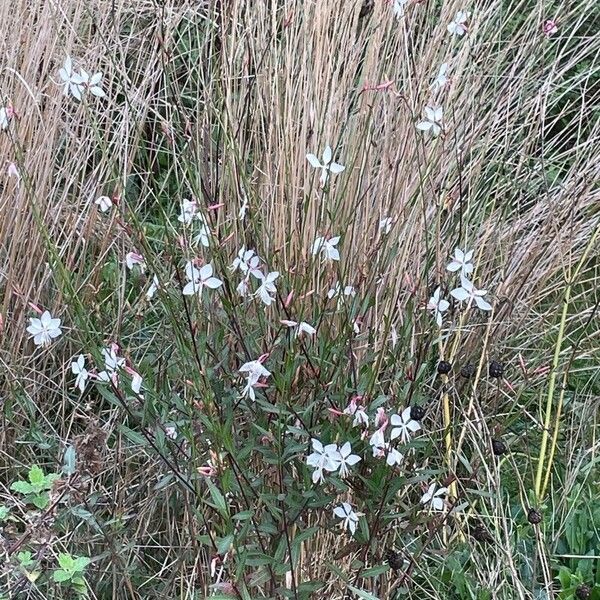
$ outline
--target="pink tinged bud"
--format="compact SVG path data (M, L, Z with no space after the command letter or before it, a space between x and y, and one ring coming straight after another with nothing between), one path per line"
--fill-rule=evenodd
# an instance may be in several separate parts
M210 205L208 206L208 210L217 210L225 205L222 203L217 203L219 204Z
M43 314L43 310L36 304L30 302L30 303L27 304L39 315Z
M375 419L375 427L384 430L388 423L388 418L385 411L383 407L379 407L376 414Z
M328 408L329 413L335 417L343 415L344 413L336 409L329 407L331 408Z
M552 19L548 19L550 20L545 21L542 27L543 33L548 37L549 37L554 34L557 33L558 29L556 21Z
M215 469L211 466L210 465L206 465L206 466L199 467L197 468L197 472L201 475L205 477L213 477L215 474Z
M257 359L261 364L265 362L263 361L266 361L270 354L271 353L266 353L264 354L263 354Z
M294 291L292 289L288 295L285 300L284 303L284 307L287 308L288 308L292 301L293 295L294 295Z

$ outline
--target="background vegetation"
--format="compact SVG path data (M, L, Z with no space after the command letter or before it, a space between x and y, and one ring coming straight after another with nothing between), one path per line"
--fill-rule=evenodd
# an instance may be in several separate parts
M163 0L14 0L0 3L0 106L13 106L14 116L0 135L0 594L7 598L364 598L541 599L600 598L599 369L598 280L600 83L600 9L594 0L535 2L531 0L409 1L399 19L388 0ZM371 457L368 443L341 413L354 396L360 396L372 419L379 407L394 413L409 405L423 407L422 430L403 450L405 462L394 469ZM454 284L445 268L456 247L474 249L477 286L487 289L493 312L464 311L453 302L440 330L425 305L438 285L446 298ZM92 383L80 394L69 365L80 354L101 371L102 349L113 343L144 380L143 394L132 393L128 374L118 386ZM333 476L315 487L306 463L311 437L341 444L348 439L363 458L346 481ZM240 275L228 269L241 247L252 248L279 277L273 306L236 295ZM67 99L58 73L67 55L89 72L101 71L105 98ZM195 257L211 264L224 286L198 299L182 296L185 262ZM62 319L63 333L49 348L37 349L27 335L28 319L44 308ZM264 355L271 375L253 403L241 397L240 365ZM183 199L195 199L210 229L209 247L193 244L193 231L178 221ZM321 155L328 143L345 170L322 187L305 154ZM444 106L444 133L435 139L415 128L429 103ZM331 509L344 500L364 514L354 537L342 531ZM424 511L419 499L432 480L450 487L444 511ZM340 261L325 264L311 252L316 236L339 236ZM318 329L315 337L294 339L281 320L307 321ZM446 27L460 9L472 12L464 37L451 36ZM450 83L437 93L430 87L443 63L450 64ZM145 256L146 269L127 270L124 257L133 250ZM328 299L326 293L338 283L355 287L356 296ZM504 377L489 377L491 360L503 363ZM105 214L94 201L104 195L114 200ZM153 299L146 294L155 273L161 285ZM453 366L448 376L436 373L440 359ZM502 440L508 451L496 456L491 440ZM459 376L466 364L476 367L471 380ZM559 30L546 36L543 25L553 19ZM379 225L391 217L389 233Z

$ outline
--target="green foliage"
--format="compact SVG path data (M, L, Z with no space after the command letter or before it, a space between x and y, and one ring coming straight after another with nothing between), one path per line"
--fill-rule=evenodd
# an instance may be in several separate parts
M28 475L28 480L19 480L12 483L10 489L25 496L25 501L34 505L38 508L43 510L48 506L49 500L48 490L50 490L55 482L61 477L57 474L51 474L45 475L42 469L38 465L33 465L30 469Z
M61 569L56 569L53 573L53 580L62 585L70 586L79 594L86 595L86 583L84 575L86 568L90 563L90 559L84 556L74 557L67 553L61 553L58 557L58 562Z

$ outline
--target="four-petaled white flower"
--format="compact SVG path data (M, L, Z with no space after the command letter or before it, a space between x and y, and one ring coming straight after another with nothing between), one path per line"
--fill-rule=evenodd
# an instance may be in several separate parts
M276 272L269 272L266 276L260 273L262 282L255 294L259 296L262 301L266 306L270 306L275 300L275 296L271 296L270 294L276 294L277 291L274 283L279 276L279 272L275 271Z
M85 367L85 356L80 354L77 360L71 363L71 369L72 373L76 375L75 383L75 387L79 388L81 394L85 389L89 375L88 371Z
M80 76L82 80L82 85L93 95L97 97L106 97L105 92L101 89L100 85L102 77L102 72L98 72L90 75L82 68Z
M248 396L253 401L255 401L255 395L254 386L258 383L260 379L269 377L272 374L264 367L260 361L255 360L244 363L240 368L238 372L247 374L247 381L246 386L242 392L242 396Z
M334 472L339 468L341 462L341 458L336 444L329 444L324 446L318 439L312 437L311 441L313 452L307 458L307 465L313 467L312 480L315 484L324 480L323 471Z
M460 270L460 274L466 277L473 272L474 266L472 263L474 252L473 250L463 250L455 248L453 260L446 266L447 270L451 272L456 272Z
M52 340L60 336L62 332L60 327L61 321L59 318L53 318L49 311L45 310L42 314L40 318L30 318L30 324L26 329L31 335L36 346L47 346L51 344Z
M412 434L421 429L421 425L415 420L411 419L411 408L409 407L402 411L401 415L393 414L390 419L390 422L393 428L391 429L390 439L393 440L400 436L401 443L409 443Z
M443 312L445 312L449 307L449 302L441 298L441 289L439 286L435 291L433 295L429 300L427 305L427 309L433 311L435 319L439 327L443 326L442 325Z
M126 265L129 270L133 269L135 265L139 265L142 270L146 269L145 268L145 262L144 258L141 254L134 252L129 252L125 258Z
M343 289L339 282L336 282L335 286L328 291L327 296L330 300L335 297L348 296L354 297L357 294L353 286L344 286Z
M213 268L210 263L205 265L199 269L194 266L193 262L188 261L185 268L185 271L188 282L184 287L182 293L185 295L201 294L204 287L211 289L215 289L221 286L224 283L219 279L213 276Z
M396 18L399 19L404 16L405 12L405 5L408 4L408 0L393 0L393 11Z
M253 274L255 277L260 278L261 274L258 269L260 261L258 255L256 255L254 250L250 249L246 250L244 245L239 251L230 268L233 271L240 270L245 274L249 272Z
M359 520L359 517L363 515L354 511L349 503L345 502L334 508L333 512L336 517L343 519L341 524L343 529L349 531L354 536Z
M71 95L80 102L82 99L82 93L84 90L84 79L82 75L74 71L71 57L67 55L63 66L59 71L59 75L63 83L63 93L67 96Z
M343 410L344 414L354 416L354 419L352 425L354 427L361 425L368 427L369 421L369 417L365 411L365 407L357 404L356 400L352 397L347 407Z
M311 253L316 256L319 252L323 254L325 260L340 261L340 255L338 249L334 247L339 243L340 237L338 236L327 239L323 237L319 236L315 239Z
M338 452L340 461L339 470L339 474L341 478L345 478L349 472L348 466L352 466L358 463L362 459L357 455L352 454L352 450L350 442L345 442L341 447Z
M387 217L382 219L381 219L379 223L379 231L381 231L385 234L387 234L390 232L392 225L392 219L391 217Z
M443 63L440 67L438 74L434 80L431 86L431 90L434 92L441 91L445 87L449 80L447 75L449 66L448 63Z
M288 327L296 329L295 333L295 337L299 337L303 334L306 334L310 336L314 335L316 333L316 329L305 321L299 322L287 320L282 320L281 322Z
M424 131L430 131L435 138L440 134L442 130L443 110L441 106L426 106L424 110L425 119L416 125L417 129Z
M313 168L322 169L321 178L320 176L321 185L325 185L329 172L336 174L341 173L345 168L344 166L335 162L332 162L332 148L328 145L324 150L321 163L315 154L310 153L305 156Z
M444 499L441 497L446 494L448 490L446 487L442 487L438 488L436 483L434 481L429 487L426 493L421 497L421 503L425 505L429 505L433 510L438 511L442 511L444 507Z
M180 215L178 217L178 221L187 225L191 223L196 216L198 211L197 201L187 199L183 199L182 202Z
M97 204L101 212L106 212L112 207L113 203L110 197L106 196L100 196L95 200L95 204Z
M111 380L116 381L116 377L118 370L124 366L125 362L125 358L117 356L117 351L118 347L114 344L109 347L102 349L102 354L104 358L105 366L105 370L98 373L98 379L107 382Z
M453 20L448 24L447 29L449 33L459 36L463 36L467 31L467 23L470 17L471 13L465 10L462 10L457 12Z
M393 466L400 465L404 458L403 454L393 447L388 443L385 447L386 458L386 462L389 466Z
M386 445L384 434L385 424L384 426L376 430L370 438L369 443L372 448L374 458L375 457L380 457L384 456L384 452Z
M461 275L461 286L455 289L450 292L453 297L460 301L468 300L470 305L471 301L475 301L478 308L485 311L492 311L492 306L482 297L487 294L487 290L478 290L471 281Z

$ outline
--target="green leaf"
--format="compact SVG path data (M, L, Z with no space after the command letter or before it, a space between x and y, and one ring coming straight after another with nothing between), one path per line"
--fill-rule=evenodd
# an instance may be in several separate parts
M130 440L133 444L143 446L147 446L147 441L145 437L141 434L131 429L124 425L119 425L119 431L124 434L126 438Z
M0 523L1 523L7 519L10 513L10 509L6 506L0 505Z
M90 558L83 556L75 558L73 566L73 570L79 572L84 571L86 567L90 564L91 560Z
M231 534L224 537L218 541L217 546L217 550L219 554L224 555L229 549L234 540L234 536L235 535Z
M58 583L63 582L69 581L71 578L71 573L67 572L63 570L57 570L53 572L53 580Z
M33 486L43 486L45 483L45 476L43 471L38 465L33 465L30 469L28 476L29 480Z
M71 555L66 553L61 553L58 557L58 561L61 568L68 571L73 571L74 567L75 561Z
M34 491L32 487L27 481L15 481L10 487L10 489L19 493L26 495L30 494Z
M362 571L361 576L365 578L376 577L380 575L389 571L390 567L384 563L383 565L379 565Z
M229 512L227 503L223 495L217 487L207 478L206 482L210 492L212 500L216 509L224 516L227 517L229 516Z
M30 497L30 501L38 508L42 510L46 508L49 502L49 498L47 493L43 492L42 493L34 495Z
M348 588L360 598L364 599L365 600L380 600L378 597L365 591L348 584Z

